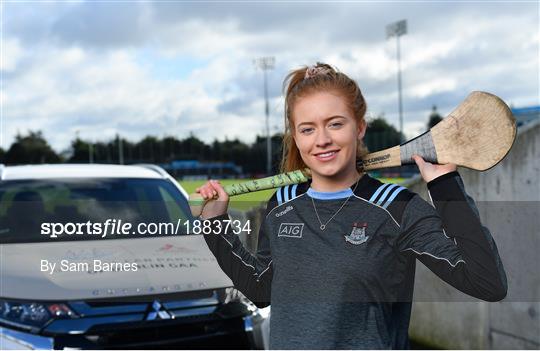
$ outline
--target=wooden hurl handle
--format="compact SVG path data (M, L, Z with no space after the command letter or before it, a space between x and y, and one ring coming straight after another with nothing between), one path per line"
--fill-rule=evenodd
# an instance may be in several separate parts
M224 186L225 192L230 196L234 196L251 192L276 188L283 186L302 183L308 181L311 175L310 169L305 169L303 170L298 170L260 179L234 184ZM189 195L189 203L192 214L196 217L200 215L206 201L199 193L194 193Z

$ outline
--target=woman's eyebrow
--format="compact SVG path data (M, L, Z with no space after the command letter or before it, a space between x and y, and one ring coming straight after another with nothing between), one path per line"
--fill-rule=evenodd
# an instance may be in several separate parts
M333 115L335 116L331 116L324 119L325 122L329 121L333 119L339 118L343 119L347 119L346 118L345 116L337 115ZM312 122L302 122L298 124L297 127L299 127L303 125L313 125L316 123Z
M339 115L335 115L333 116L332 116L326 119L326 120L330 120L335 118L339 118L346 119L346 117L344 116Z

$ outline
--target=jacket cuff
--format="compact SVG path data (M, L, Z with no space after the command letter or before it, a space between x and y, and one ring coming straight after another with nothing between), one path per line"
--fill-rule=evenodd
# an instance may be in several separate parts
M465 196L462 188L460 185L461 177L457 171L454 171L438 177L427 183L428 189L433 200L464 200Z
M228 220L230 219L228 213L224 213L224 214L217 216L209 218L206 219L201 216L200 216L197 218L203 221L206 220L212 221L215 220L223 221L221 220Z
M437 184L442 181L444 181L449 178L460 177L459 173L456 171L452 171L454 172L447 173L436 178L427 183L428 189L432 190L431 189L431 187Z

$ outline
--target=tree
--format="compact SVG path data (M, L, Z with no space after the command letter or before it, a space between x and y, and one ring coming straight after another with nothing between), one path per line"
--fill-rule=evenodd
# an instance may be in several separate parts
M189 159L200 160L204 160L205 151L208 151L204 142L199 139L191 132L189 137L181 141L181 146L185 157Z
M165 161L168 162L175 160L177 158L176 155L180 153L181 148L181 144L179 140L172 136L166 136L162 141L164 148Z
M5 164L26 164L49 163L57 163L61 162L61 158L56 153L49 145L42 135L42 131L29 131L29 134L25 136L17 135L15 141L11 146L5 155Z
M142 162L148 162L152 163L157 162L156 157L158 153L159 146L158 145L159 142L157 138L153 136L147 136L137 144L137 148L140 150L141 160L145 160Z
M380 150L400 144L401 140L401 136L400 132L396 130L394 126L390 125L385 119L383 115L379 115L378 117L372 120L368 124L368 126L364 140L364 142L370 151L376 151Z
M429 130L443 119L439 113L438 114L436 105L433 105L432 109L432 113L430 114L429 119L427 126L428 131Z
M72 151L71 156L68 161L69 162L84 163L89 162L90 155L89 144L82 140L77 136L76 139L71 142L71 147Z

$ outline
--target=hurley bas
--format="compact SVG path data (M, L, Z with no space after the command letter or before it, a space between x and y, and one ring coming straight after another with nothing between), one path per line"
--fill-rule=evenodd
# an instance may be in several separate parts
M72 262L65 259L59 262L52 262L42 259L40 263L40 268L41 272L46 272L53 275L56 271L65 272L86 272L90 273L109 272L138 271L138 263L107 262L96 259L91 262Z

